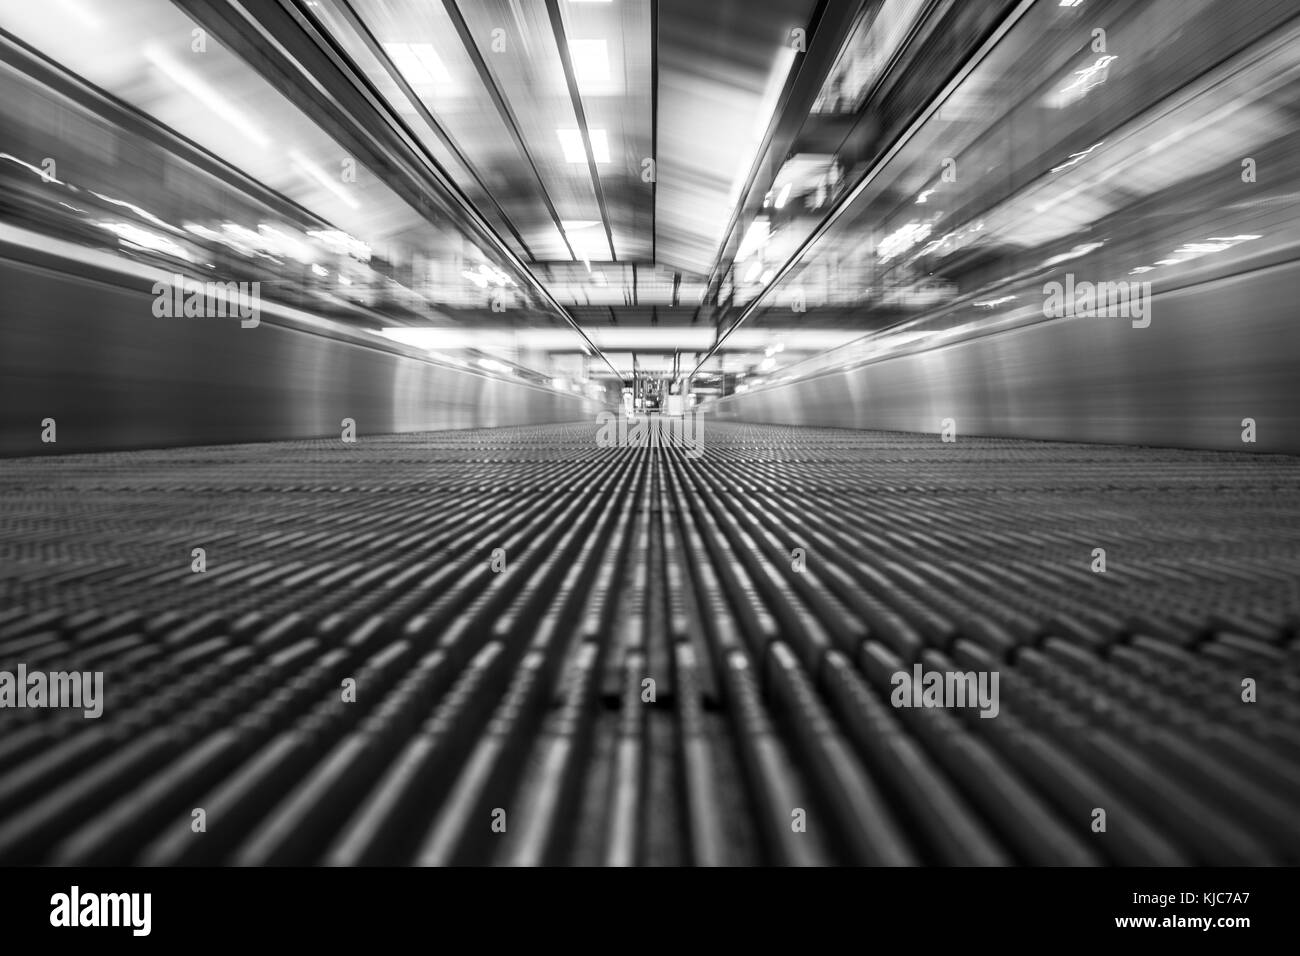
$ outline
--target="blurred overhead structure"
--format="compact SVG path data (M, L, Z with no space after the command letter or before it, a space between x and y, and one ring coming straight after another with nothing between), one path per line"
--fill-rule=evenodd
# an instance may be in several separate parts
M1044 322L1042 287L1070 272L1099 281L1150 281L1155 297L1294 259L1293 176L1296 9L1284 0L1258 0L1240 17L1209 0L1065 4L944 0L488 1L284 0L255 6L190 0L122 0L108 19L83 0L66 0L67 17L40 16L16 3L0 8L10 101L70 108L58 182L44 181L41 117L13 105L11 146L0 168L20 223L199 277L273 275L265 295L457 367L527 379L615 402L636 368L674 375L688 395L741 395ZM1271 172L1245 185L1235 165L1247 154ZM1000 369L978 365L960 374L997 385ZM122 160L107 178L90 157L108 151ZM1084 360L1105 378L1106 356Z

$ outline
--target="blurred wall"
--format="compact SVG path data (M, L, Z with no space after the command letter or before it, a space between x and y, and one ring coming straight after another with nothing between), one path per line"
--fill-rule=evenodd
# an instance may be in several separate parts
M0 258L0 455L22 455L341 436L340 420L353 417L361 440L367 434L589 420L603 407L582 397L439 366L392 350L379 338L371 348L363 332L338 340L279 324L264 315L257 328L241 328L237 319L154 318L150 290L56 272ZM48 417L57 420L57 444L41 443L41 421Z
M1138 444L1254 452L1300 452L1300 264L1291 262L1153 297L1151 326L1134 329L1127 319L1084 318L1050 321L923 352L883 359L857 368L722 399L710 408L718 418L742 421L939 433L942 418L954 418L958 434L1040 439ZM1242 418L1255 419L1257 443L1242 443Z

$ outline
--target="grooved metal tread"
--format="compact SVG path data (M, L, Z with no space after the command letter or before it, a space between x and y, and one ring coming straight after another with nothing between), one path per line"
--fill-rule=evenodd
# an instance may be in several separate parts
M497 429L8 460L0 471L0 671L103 671L103 717L70 709L0 708L0 863L467 864L1259 864L1300 862L1300 462L1288 457L787 427L707 423L701 455L668 437L649 447L599 447L594 423ZM997 674L998 708L894 706L895 676L921 671ZM205 549L206 571L192 571L194 548Z

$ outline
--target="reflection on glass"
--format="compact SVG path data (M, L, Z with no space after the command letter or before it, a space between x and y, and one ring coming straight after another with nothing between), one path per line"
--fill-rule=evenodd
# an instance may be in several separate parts
M1083 10L1040 3L1030 10L912 136L859 187L851 202L759 304L746 328L851 328L865 335L833 351L793 362L762 382L768 384L1053 317L1043 289L1070 276L1071 288L1126 291L1129 283L1150 282L1155 294L1295 251L1300 235L1293 202L1300 136L1295 109L1295 80L1300 71L1300 26L1295 5L1277 1L1236 9L1204 0L1162 0L1148 4ZM763 272L741 263L737 281L761 284ZM1251 175L1243 159L1270 170L1268 178Z

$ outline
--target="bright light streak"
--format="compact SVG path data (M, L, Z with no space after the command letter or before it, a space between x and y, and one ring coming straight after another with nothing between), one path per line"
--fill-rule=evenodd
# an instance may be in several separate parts
M431 87L449 84L452 80L451 74L437 55L432 44L424 43L386 43L382 46L400 72L413 87Z
M195 74L174 60L170 55L155 47L149 45L143 52L144 57L161 72L231 126L238 130L260 149L264 149L272 144L268 136L247 120L245 112L236 107Z
M1056 167L1052 168L1051 172L1056 172L1067 168L1076 164L1093 151L1105 143L1100 141L1080 152L1071 154L1066 162Z
M565 159L568 163L578 164L587 163L587 156L580 129L557 129L556 133L560 141ZM607 137L605 129L593 129L588 130L595 163L604 164L611 162Z
M172 257L192 262L193 258L181 247L167 237L158 235L133 224L122 222L105 221L97 223L100 227L117 235L122 243L167 254Z
M352 209L360 208L358 201L345 190L340 183L296 150L290 150L288 156L292 164L298 169L312 178Z
M606 40L602 38L593 39L570 39L568 43L571 55L575 76L580 85L590 86L610 83L611 73Z
M749 227L736 254L736 261L742 261L766 245L770 237L770 224L766 218L758 217Z

